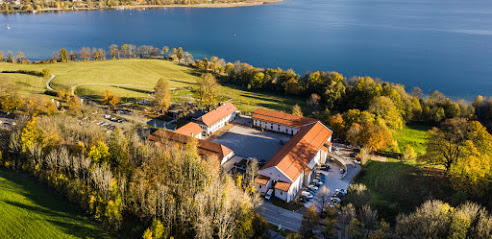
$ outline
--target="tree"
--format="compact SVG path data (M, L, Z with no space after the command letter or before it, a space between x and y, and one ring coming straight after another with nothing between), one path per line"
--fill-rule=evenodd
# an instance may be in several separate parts
M43 77L47 77L51 75L52 75L52 70L50 69L43 69L42 72Z
M219 95L221 90L221 85L217 83L217 81L213 75L209 73L208 73L201 75L203 76L197 79L197 84L195 88L195 98L198 102L198 105L202 106L206 106L209 107L216 104L216 99Z
M316 208L314 205L309 208L306 211L303 216L303 219L301 223L301 227L299 231L301 238L307 239L316 238L316 231L318 230L319 224L319 217L317 211L316 213Z
M109 153L109 149L104 142L100 141L97 141L90 149L88 155L92 160L93 161L91 162L103 164L101 163L107 163L109 160L110 155Z
M314 108L315 109L317 109L319 105L319 102L321 98L318 94L314 93L313 93L309 96L311 97L307 100L307 104Z
M374 114L384 120L387 126L394 130L398 130L402 128L404 123L402 118L398 110L393 103L388 97L382 96L374 98L371 102L369 106L369 112Z
M104 97L102 101L104 104L112 106L113 110L114 109L116 108L116 104L118 104L120 100L119 97L113 94L112 93L111 91L107 90L104 93Z
M177 57L179 62L181 62L181 59L182 61L184 55L183 48L181 47L179 47L176 52L176 57Z
M150 228L147 228L144 232L144 234L142 236L143 239L153 239L153 237L152 232Z
M157 239L161 239L163 237L164 229L164 228L160 220L154 218L152 222L151 229L153 238Z
M324 214L326 210L325 209L329 204L330 202L331 194L330 190L326 187L322 187L320 191L317 194L314 199L314 204L319 211L320 215L322 215Z
M169 47L165 46L162 48L162 53L165 59L166 57L167 59L167 54L169 51Z
M300 116L302 117L303 115L301 107L297 104L293 106L292 110L292 114L296 116Z
M164 78L160 78L162 79L159 79L155 87L154 88L154 98L153 102L155 111L160 112L161 114L166 113L171 104L171 98L169 90L168 80Z
M60 61L62 62L66 62L68 59L68 54L66 49L64 48L63 47L60 51Z
M80 57L81 57L83 61L88 61L90 60L92 56L91 51L91 49L87 47L83 47L80 51Z
M405 145L405 146L403 154L401 158L403 160L415 160L417 156L416 155L414 148L410 145Z
M120 54L120 50L118 49L118 45L114 44L112 44L111 46L110 44L110 49L109 53L112 59L114 59L119 58Z

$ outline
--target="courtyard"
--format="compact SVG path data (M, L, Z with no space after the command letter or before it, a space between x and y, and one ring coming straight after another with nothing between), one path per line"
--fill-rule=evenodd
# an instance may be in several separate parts
M281 134L272 132L258 130L250 127L235 125L228 131L219 136L214 142L221 144L233 150L235 154L244 157L253 157L260 161L267 161L271 158L282 148L284 144L290 140L291 136Z

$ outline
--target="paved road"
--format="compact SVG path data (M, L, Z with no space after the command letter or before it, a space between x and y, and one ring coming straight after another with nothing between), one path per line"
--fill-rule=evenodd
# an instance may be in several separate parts
M281 227L294 232L298 232L300 228L302 220L302 214L290 211L276 206L268 202L264 202L262 206L257 210L259 214L266 218L268 223L278 226L280 225Z
M51 78L46 82L46 86L48 90L55 91L50 85L51 81L57 76L55 75L51 75Z

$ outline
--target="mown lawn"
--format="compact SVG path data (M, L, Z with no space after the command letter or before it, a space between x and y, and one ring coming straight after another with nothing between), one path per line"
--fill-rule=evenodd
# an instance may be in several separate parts
M15 85L16 89L19 90L20 94L24 96L35 94L41 94L46 90L45 84L47 80L42 77L38 77L24 74L8 73L0 73L0 79L10 82Z
M189 89L195 84L196 80L202 73L191 67L184 66L177 63L164 60L152 59L125 59L119 60L76 62L48 64L37 64L25 65L5 63L0 63L0 70L18 70L23 69L40 71L43 69L51 69L57 77L53 80L51 85L54 89L64 91L70 91L71 87L80 84L103 84L101 85L82 85L77 88L76 93L81 96L89 96L95 98L100 98L105 90L109 89L115 94L122 98L147 98L158 80L162 77L169 79L169 87L179 89L175 95L181 97L193 96ZM298 104L307 112L310 111L306 105L306 99L273 94L269 92L251 92L231 86L223 86L221 99L226 100L232 99L232 101L242 112L253 112L256 108L261 107L288 112L290 112L293 105ZM112 86L108 84L126 84L126 86Z
M395 134L395 138L397 141L401 152L403 152L406 145L409 145L413 147L418 156L425 154L426 150L426 145L429 135L428 131L432 128L426 125L412 124L408 124L410 125L405 125L403 129L399 131Z
M21 173L0 168L0 238L97 238L111 238L107 233L102 230L100 226L83 216L80 210L60 196L54 193L45 186L37 182L32 178Z
M408 213L427 200L432 199L438 199L450 202L459 202L459 197L451 187L446 177L442 174L442 170L435 167L429 166L413 161L406 161L390 160L386 162L374 161L370 161L354 180L354 184L364 184L368 189L370 198L367 202L376 208L380 216L388 221L393 222L399 213Z

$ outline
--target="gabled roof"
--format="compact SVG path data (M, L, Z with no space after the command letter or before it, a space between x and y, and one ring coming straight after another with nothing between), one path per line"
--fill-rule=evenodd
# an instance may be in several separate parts
M177 133L193 137L202 133L203 131L198 124L191 122L175 130L174 132Z
M230 115L236 111L237 111L237 108L231 103L227 102L222 105L204 115L197 119L198 122L210 127L211 126L227 116Z
M209 157L216 156L220 160L234 151L220 144L205 140L198 139L198 153L202 156ZM185 145L193 138L193 137L185 135L166 130L162 129L159 129L149 136L149 140L160 143L167 141L170 141Z
M255 179L255 182L263 185L267 185L268 181L269 183L270 178L262 175L258 175Z
M260 170L275 166L289 178L294 181L298 178L320 149L325 145L332 134L332 131L322 124L322 123L318 121L299 129L301 130L290 139Z
M280 181L278 181L275 186L275 189L277 189L287 192L289 189L291 185L291 183L284 182Z
M303 117L276 111L264 109L259 108L253 113L252 118L258 120L267 122L299 129L304 126L311 123L316 122L316 120L311 118Z

